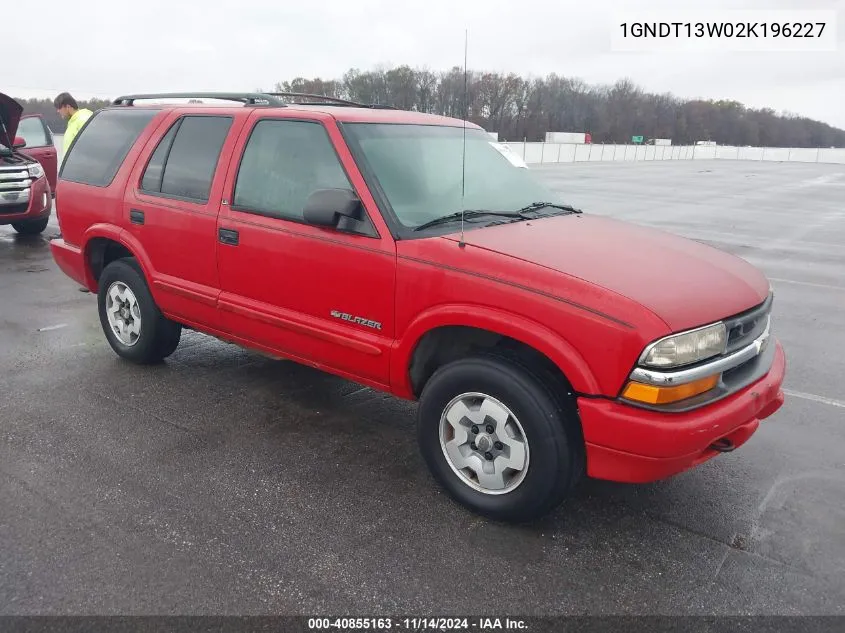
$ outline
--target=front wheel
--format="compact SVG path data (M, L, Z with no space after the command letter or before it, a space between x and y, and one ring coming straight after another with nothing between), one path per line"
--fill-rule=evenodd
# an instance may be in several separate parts
M579 480L583 470L583 448L574 407L566 407L562 396L552 392L545 382L528 369L512 361L494 357L479 357L455 361L439 369L428 382L422 393L417 422L418 440L422 454L435 479L460 503L477 513L498 520L517 522L536 519L555 508L568 494Z
M49 220L49 216L43 218L12 223L12 226L16 232L22 235L37 235L42 233L47 227Z
M99 278L98 307L101 324L108 341L114 351L123 358L139 364L157 363L174 352L181 337L181 326L163 316L150 293L139 265L134 258L124 258L108 263Z

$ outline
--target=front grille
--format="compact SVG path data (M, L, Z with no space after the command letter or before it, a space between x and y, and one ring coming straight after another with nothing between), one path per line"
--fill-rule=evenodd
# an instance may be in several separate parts
M25 213L29 207L29 203L21 203L23 204L4 205L0 205L0 216L5 215L12 215L16 214Z
M0 214L14 214L28 211L31 189L31 178L26 168L16 167L0 167Z
M730 354L750 344L764 332L772 309L773 295L770 294L763 303L741 314L724 321L727 329L727 344L726 353Z
M726 353L730 354L748 346L763 334L768 324L772 308L773 297L771 293L763 303L735 317L725 320L728 336ZM755 368L760 364L762 353L722 374L722 383L732 391L737 390L748 383L748 379L755 374Z
M29 186L30 182L30 176L27 169L18 167L4 168L0 167L0 190L8 190L18 188L25 188Z
M0 192L11 191L17 191L28 188L30 184L29 178L2 178L7 175L0 172Z

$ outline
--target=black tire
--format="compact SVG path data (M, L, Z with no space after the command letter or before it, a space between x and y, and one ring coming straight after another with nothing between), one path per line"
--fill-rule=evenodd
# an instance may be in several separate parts
M166 358L173 354L177 349L181 339L182 327L181 325L168 321L173 327L166 328L169 330L167 338L163 338L160 348L161 359Z
M12 226L16 232L22 235L37 235L42 233L46 228L49 222L49 216L43 218L12 223Z
M181 325L164 317L152 297L139 264L134 258L122 258L109 263L103 271L99 279L98 302L98 310L102 328L111 347L120 357L138 364L150 364L160 362L174 352L181 338ZM139 337L132 345L127 345L120 341L110 327L106 310L109 288L116 282L121 282L127 286L135 296L141 316L141 325Z
M555 392L548 381L516 361L503 358L482 356L458 360L438 369L424 387L420 400L417 423L418 442L422 454L434 478L455 500L476 513L495 520L510 522L532 521L548 513L562 502L582 478L584 469L584 447L576 409L568 394ZM494 397L510 410L522 426L528 446L529 459L524 478L513 491L494 495L478 491L465 482L450 466L440 444L440 420L447 406L455 397L468 392L478 392Z

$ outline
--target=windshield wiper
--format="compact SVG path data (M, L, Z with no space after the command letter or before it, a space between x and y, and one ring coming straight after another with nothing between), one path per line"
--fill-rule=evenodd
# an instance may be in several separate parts
M530 219L521 211L512 212L471 209L452 213L439 217L415 227L414 231L422 230L431 227L455 221L460 220L462 215L466 219L488 216L511 218L515 220Z
M531 211L535 211L544 208L553 208L565 211L571 214L579 214L583 212L569 205L558 204L550 202L534 202L517 210L516 213L525 213Z
M514 211L498 211L482 209L472 209L451 213L434 219L414 228L415 232L421 230L431 227L455 221L460 220L462 215L466 219L490 216L507 218L513 221L536 219L537 217L536 213L532 213L544 208L554 208L571 213L582 213L582 211L568 205L564 205L548 202L535 202Z

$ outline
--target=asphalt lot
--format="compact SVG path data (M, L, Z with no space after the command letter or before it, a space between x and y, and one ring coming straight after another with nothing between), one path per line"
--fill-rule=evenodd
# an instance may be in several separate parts
M701 240L750 260L771 276L776 292L774 329L788 353L787 402L743 448L665 482L634 486L589 481L574 498L541 523L521 528L486 522L456 505L435 487L417 451L413 430L413 406L288 362L275 362L195 333L186 333L181 346L164 366L142 368L117 360L100 331L94 295L82 293L55 267L45 238L20 239L6 226L0 232L0 614L484 614L845 614L845 207L845 166L698 162L554 165L533 168L572 202L590 212L612 215Z

